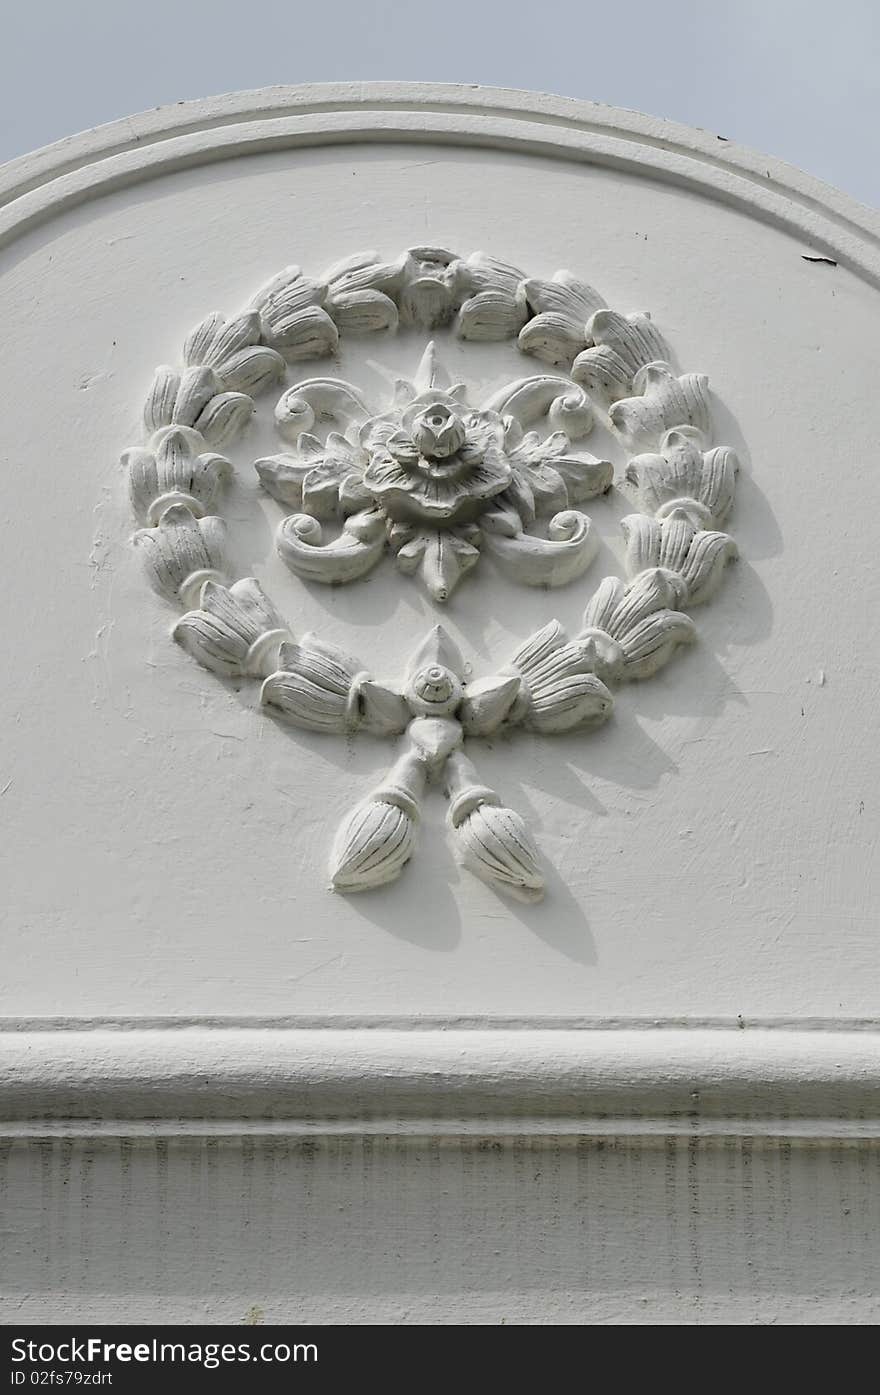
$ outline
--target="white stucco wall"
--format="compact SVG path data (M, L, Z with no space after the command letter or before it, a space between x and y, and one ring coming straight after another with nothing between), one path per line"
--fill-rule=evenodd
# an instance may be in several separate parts
M526 1032L532 1027L653 1028L657 1079L664 1078L663 1031L767 1031L768 1079L776 1071L778 1034L801 1030L787 1081L819 1079L827 1094L804 1114L834 1116L834 1061L868 1090L878 983L878 757L873 731L877 678L873 389L879 345L877 228L868 216L807 181L663 125L538 98L517 115L512 96L374 91L363 107L299 90L290 99L183 111L178 129L145 128L139 148L81 147L10 171L0 269L2 346L4 571L10 675L1 695L4 964L0 993L13 1097L12 1205L62 1207L53 1161L38 1202L24 1156L41 1126L15 1089L21 1041L62 1018L77 1045L46 1056L53 1139L70 1113L112 1117L113 1035L91 1054L87 1032L106 1018L137 1024L235 1019L267 1033L387 1023ZM718 441L736 447L742 467L731 526L741 551L719 594L697 614L699 641L650 680L621 689L612 723L590 735L500 737L479 755L480 774L530 820L549 869L547 898L535 907L508 902L455 866L443 833L443 798L429 801L417 857L396 884L356 899L329 895L324 869L333 826L389 765L388 743L285 732L255 711L253 689L220 684L168 640L172 612L143 586L118 452L138 439L140 406L155 363L176 361L186 332L210 310L235 311L262 281L293 260L312 273L366 246L390 255L417 243L486 250L542 277L568 266L622 310L649 310L686 368L710 374ZM843 1200L869 1229L874 1147L849 1120L830 1129L841 1156L765 1140L758 1165L745 1160L740 1126L726 1147L652 1142L499 1145L498 1156L455 1144L378 1146L368 1167L356 1144L320 1144L317 1155L258 1143L259 1166L281 1169L283 1197L257 1182L248 1203L268 1235L310 1232L301 1270L271 1259L228 1282L207 1278L209 1249L181 1258L171 1286L157 1234L192 1203L206 1225L207 1180L192 1200L180 1168L217 1166L213 1205L223 1212L252 1144L165 1163L140 1141L123 1167L112 1143L98 1146L84 1216L129 1186L156 1273L136 1278L97 1236L94 1250L52 1242L41 1265L18 1230L8 1259L10 1295L64 1291L64 1312L230 1318L255 1303L282 1318L308 1298L315 1318L578 1320L700 1315L733 1320L818 1313L868 1317L877 1285L868 1249L844 1241ZM276 447L269 398L232 452L238 473L227 515L240 573L257 575L299 633L315 628L390 674L438 616L425 594L387 561L364 583L334 590L305 586L285 570L271 542L279 508L259 490L249 462ZM574 630L594 584L622 563L619 519L631 507L618 493L585 505L603 540L586 578L554 593L522 589L483 562L441 617L469 657L488 670L552 615ZM371 1227L406 1201L405 1279L376 1283L370 1230L362 1234L364 1264L343 1280L315 1237L365 1187ZM347 341L334 369L366 389L415 367L424 333ZM469 345L438 335L453 371L486 390L529 369L511 346ZM725 1232L724 1207L745 1214L761 1276L704 1267ZM639 1234L641 1259L608 1288L581 1214L589 1194L612 1260ZM465 1240L450 1218L501 1238L500 1272L462 1280ZM525 1188L528 1248L548 1246L533 1292L512 1229ZM819 1024L843 1034L839 1057L811 1069ZM272 1099L272 1064L254 1068L255 1114ZM791 1237L781 1268L758 1253L768 1232ZM599 427L585 445L623 467L622 449ZM553 1194L527 1186L536 1153L554 1173ZM830 1246L840 1263L803 1289L803 1276ZM426 1228L446 1237L423 1264L415 1258ZM238 1249L238 1209L215 1244ZM648 1077L634 1114L652 1112ZM702 1052L694 1035L695 1099Z

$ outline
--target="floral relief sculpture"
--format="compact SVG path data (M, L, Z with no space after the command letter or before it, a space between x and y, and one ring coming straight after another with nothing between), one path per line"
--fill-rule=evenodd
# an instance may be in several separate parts
M705 375L677 372L664 339L647 315L613 312L590 286L565 270L541 281L481 252L463 258L424 246L386 263L374 253L358 254L314 280L291 266L261 289L237 318L211 314L185 340L182 369L158 368L145 405L146 443L123 453L147 577L156 592L183 610L172 636L201 666L224 678L258 680L260 709L285 724L338 737L364 731L403 742L397 760L339 827L331 856L331 886L349 894L396 880L413 854L426 789L435 784L448 796L448 834L460 862L492 886L520 898L537 899L545 886L538 849L523 820L480 780L471 756L474 741L520 727L546 736L598 727L611 715L616 685L649 677L697 634L687 610L711 598L737 548L723 526L733 505L737 464L733 450L712 444L710 400ZM216 451L240 433L254 410L253 397L281 381L289 365L335 353L341 336L393 332L401 325L431 331L444 327L474 342L515 340L521 352L549 366L473 402L464 384L450 382L430 341L411 381L399 379L391 401L371 405L354 385L336 377L304 377L282 392L274 411L284 450L254 462L261 485L285 510L275 535L278 554L299 578L338 585L364 577L389 553L402 573L419 576L434 602L445 604L484 551L515 582L554 588L579 578L596 555L597 541L589 516L575 507L614 487L614 466L581 448L596 416L605 421L629 454L621 483L638 510L623 519L627 580L609 576L597 586L572 637L553 619L527 639L496 672L476 677L445 630L436 625L396 677L388 680L318 635L296 635L254 578L231 575L225 525L216 512L233 466Z
M297 449L256 461L256 469L264 488L284 505L300 510L282 521L277 538L280 555L295 574L336 585L363 575L378 563L387 544L404 574L419 573L434 600L445 603L464 574L476 565L484 545L501 565L529 584L560 585L572 580L590 564L596 547L588 518L570 507L610 488L613 466L573 447L565 429L545 436L523 430L523 420L554 402L571 385L551 376L515 382L477 409L468 403L464 385L449 385L429 343L414 382L399 381L395 402L374 416L355 388L339 380L305 380L284 393L275 412L280 430ZM318 523L351 518L340 540L325 543ZM323 442L304 426L320 418L347 426L343 432L330 430ZM539 514L552 514L548 540L526 533ZM585 425L585 401L578 422Z

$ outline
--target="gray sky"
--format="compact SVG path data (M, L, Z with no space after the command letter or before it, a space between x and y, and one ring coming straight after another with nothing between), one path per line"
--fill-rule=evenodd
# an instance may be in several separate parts
M880 3L875 0L608 0L433 0L310 0L144 0L0 0L0 161L90 126L154 106L199 96L280 83L377 78L458 81L526 88L594 99L697 125L777 156L820 176L868 203L880 204Z

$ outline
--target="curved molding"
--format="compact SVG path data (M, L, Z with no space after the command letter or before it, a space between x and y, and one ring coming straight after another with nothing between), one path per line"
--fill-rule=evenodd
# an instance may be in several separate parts
M851 1138L880 1137L880 1031L877 1024L777 1024L598 1022L579 1025L429 1022L420 1025L339 1019L301 1025L268 1020L105 1020L37 1023L7 1020L0 1032L0 1136L234 1134L403 1134L425 1136L629 1135Z
M436 143L507 149L589 163L640 174L695 191L785 229L876 285L880 283L880 216L818 180L774 158L754 153L713 135L670 122L593 103L521 91L457 85L374 82L275 87L173 105L96 128L10 162L0 173L0 246L62 210L147 178L243 154L338 143L429 140Z

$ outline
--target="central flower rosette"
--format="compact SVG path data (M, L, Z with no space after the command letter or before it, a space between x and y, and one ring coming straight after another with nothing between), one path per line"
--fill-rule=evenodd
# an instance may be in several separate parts
M280 523L276 543L284 562L305 579L335 584L365 575L378 561L387 544L404 574L419 573L433 598L444 603L465 574L475 566L484 546L499 565L528 584L557 586L573 579L587 567L596 549L588 517L571 506L605 491L612 484L612 465L572 446L572 437L584 435L593 420L582 392L564 379L548 374L509 383L479 406L468 403L464 383L451 384L429 344L413 381L398 378L391 403L373 412L359 389L339 379L311 379L292 386L277 403L275 415L279 431L296 449L254 462L263 487L282 503L297 510ZM325 543L320 524L343 521L342 536ZM550 516L547 538L531 531L539 515ZM546 421L553 429L546 436L523 426ZM322 439L316 434L327 422L331 426Z
M501 418L496 412L467 410L450 394L433 389L420 395L398 416L394 414L367 422L361 439L370 460L362 477L365 488L395 522L451 527L475 521L512 482L513 470L503 450L504 431Z

